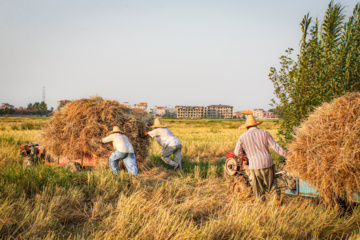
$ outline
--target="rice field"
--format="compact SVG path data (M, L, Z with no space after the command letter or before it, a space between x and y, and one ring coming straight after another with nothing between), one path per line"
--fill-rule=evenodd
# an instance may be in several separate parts
M19 155L19 145L28 142L41 142L41 128L48 119L16 118L0 118L0 238L9 239L17 238L22 239L149 239L359 239L360 208L356 206L346 211L338 206L329 206L313 199L283 196L283 204L279 207L271 195L265 203L260 203L236 194L231 194L226 187L227 178L223 173L223 157L227 151L234 149L237 139L245 131L237 129L241 122L236 120L191 120L169 119L163 121L183 143L183 173L175 172L160 160L160 148L154 139L150 148L150 154L146 161L149 168L140 172L139 177L134 177L121 170L119 175L113 176L108 169L75 172L71 173L62 168L39 165L26 170L22 168L22 160ZM270 132L276 140L278 122L266 122L258 127ZM273 153L276 162L282 159Z

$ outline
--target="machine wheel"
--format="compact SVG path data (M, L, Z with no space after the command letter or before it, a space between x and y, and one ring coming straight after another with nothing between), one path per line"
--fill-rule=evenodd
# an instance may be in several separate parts
M81 169L81 165L77 162L69 162L65 165L65 169L71 172L75 172Z
M23 165L24 169L26 169L30 167L35 164L35 163L32 157L30 156L26 156L28 157L25 157L23 161Z
M247 180L242 176L240 177L232 183L232 186L230 186L230 190L235 193L241 195L245 195L243 196L248 197L251 195L252 191L251 187Z
M237 163L236 159L232 158L228 158L226 161L225 166L226 173L231 176L233 176L237 174L240 168Z

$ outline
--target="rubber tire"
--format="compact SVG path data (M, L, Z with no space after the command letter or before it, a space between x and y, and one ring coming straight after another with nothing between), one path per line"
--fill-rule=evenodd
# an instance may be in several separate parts
M24 169L26 169L30 167L35 164L35 163L32 157L30 156L26 156L23 161L23 165Z
M81 169L81 165L77 162L69 162L65 165L65 169L71 172L76 172L80 170Z
M246 178L242 176L241 176L237 178L238 179L234 181L232 188L232 192L236 193L237 194L242 195L245 197L250 197L252 194L252 188L250 184Z

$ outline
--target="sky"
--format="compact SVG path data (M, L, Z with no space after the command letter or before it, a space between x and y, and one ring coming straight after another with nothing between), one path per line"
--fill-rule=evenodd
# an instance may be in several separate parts
M273 108L269 105L274 95L274 87L268 76L271 67L279 68L279 58L290 46L297 54L301 35L300 23L305 14L310 13L310 17L322 19L330 1L320 0L263 0L253 1L231 0L85 0L0 0L0 103L8 103L18 107L27 107L28 103L41 102L43 98L43 90L45 86L45 100L49 107L56 107L57 100L74 100L98 95L104 98L133 104L146 101L150 107L183 105L192 106L205 106L218 104L234 106L234 111L258 108L266 110ZM339 2L344 6L346 15L350 15L357 1L344 0Z

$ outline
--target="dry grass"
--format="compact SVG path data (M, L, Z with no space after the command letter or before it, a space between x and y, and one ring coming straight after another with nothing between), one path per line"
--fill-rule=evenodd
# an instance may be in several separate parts
M339 198L351 201L352 194L360 192L360 167L359 163L360 155L360 93L352 93L336 99L329 103L325 103L318 108L302 123L301 127L296 136L296 140L289 147L288 169L314 186L322 197L329 201L335 201Z
M162 120L175 135L178 136L183 144L182 153L196 159L199 157L204 159L217 158L225 156L227 151L233 151L236 143L240 135L246 132L246 129L237 129L243 122L236 120L212 120L204 119L206 120L170 119ZM260 125L258 127L271 133L274 138L276 139L277 128L278 124L277 122L268 121ZM160 149L156 141L153 141L150 152L160 152Z
M41 165L27 170L22 169L17 149L22 140L37 141L39 130L6 130L0 133L0 143L5 154L0 156L0 220L0 238L83 239L356 239L359 233L360 211L358 207L347 213L338 207L329 206L317 203L310 199L285 196L282 207L277 206L271 197L265 204L250 201L245 198L229 193L226 187L226 179L219 172L216 164L206 160L199 160L197 151L187 153L185 164L191 166L182 174L167 169L165 164L155 161L150 171L140 171L139 177L134 177L121 170L120 175L112 175L109 170L84 171L73 173L68 172L63 169ZM183 145L196 144L206 150L205 142L202 138L194 139L188 136L202 129L204 136L211 132L212 126L206 127L204 123L197 125L179 121L170 127L182 141ZM239 123L234 123L234 128L230 129L217 127L218 131L215 136L221 141L231 135L230 131L238 131L235 127ZM234 147L238 136L234 136L232 144L222 145L224 152ZM182 124L188 125L187 131L181 132ZM155 157L159 158L158 154L151 152ZM218 156L209 156L209 160ZM13 137L11 141L3 140ZM158 145L156 151L160 151Z

